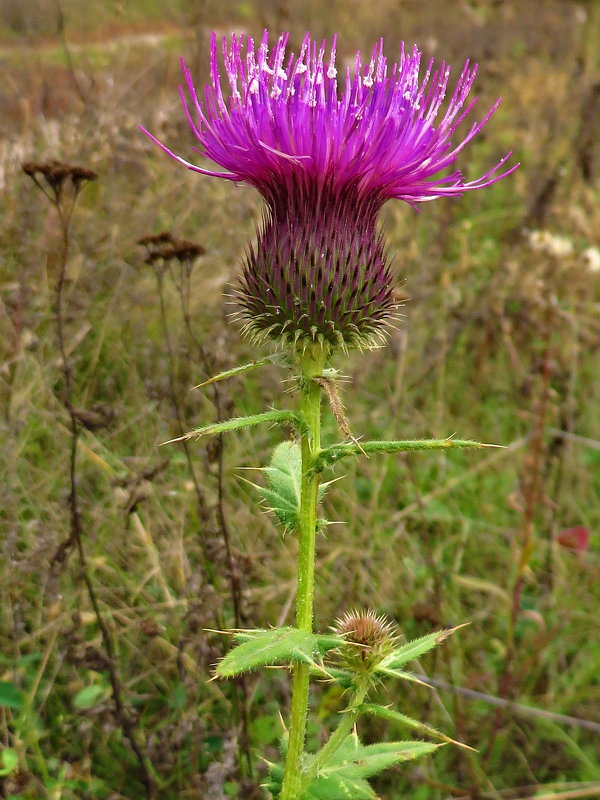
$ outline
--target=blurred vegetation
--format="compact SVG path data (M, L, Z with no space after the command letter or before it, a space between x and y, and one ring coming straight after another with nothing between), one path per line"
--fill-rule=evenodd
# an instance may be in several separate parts
M257 356L228 317L227 294L260 210L254 191L188 173L152 146L136 129L140 122L185 157L193 158L193 142L178 100L178 54L187 56L199 85L207 76L209 31L286 29L297 44L306 28L318 37L338 32L341 61L384 36L392 60L402 39L459 68L466 57L479 61L479 115L501 94L502 105L459 163L467 176L478 176L509 148L523 165L514 176L487 190L413 210L399 202L387 204L383 219L395 257L406 316L383 349L340 360L347 379L343 397L354 434L375 439L457 435L506 445L506 450L357 460L327 496L328 517L343 520L318 541L317 628L324 630L349 607L364 605L390 615L409 638L467 620L472 624L417 666L444 684L435 692L411 685L396 699L382 690L382 699L478 748L476 755L450 747L379 782L382 799L565 797L600 797L599 733L580 721L600 724L600 314L600 145L600 7L596 0L406 0L307 2L96 2L0 2L2 81L0 88L0 179L3 228L0 243L0 464L0 545L0 795L12 798L138 798L144 796L142 765L131 744L130 728L159 798L261 798L262 764L250 771L245 753L275 757L290 682L278 672L235 685L206 681L228 641L212 629L290 623L293 612L295 547L257 507L237 468L265 465L279 434L265 429L190 447L193 471L181 446L159 444L211 419L290 404L288 375L272 365L213 391L189 391L209 375ZM73 403L81 417L76 481L87 575L69 539L69 417L55 329L55 288L60 271L60 219L20 166L55 158L96 170L100 179L83 187L70 227L64 302L65 349L74 374ZM201 257L148 264L139 238L165 230L203 246ZM568 725L448 691L446 683L579 719ZM340 698L324 684L315 688L312 744L323 736ZM116 712L106 646L85 582L91 581L110 641L125 711ZM529 534L533 545L519 586L517 572ZM189 316L180 287L189 271ZM585 547L572 528L590 533ZM375 721L363 737L380 735ZM326 433L338 436L332 416Z

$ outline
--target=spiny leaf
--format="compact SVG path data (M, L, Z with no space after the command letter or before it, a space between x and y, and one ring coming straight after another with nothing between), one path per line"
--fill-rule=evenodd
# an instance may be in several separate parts
M453 633L464 625L458 626L429 634L396 648L380 662L377 669L396 669L408 662L418 658L442 642Z
M316 647L321 655L323 655L333 649L337 648L346 643L345 638L332 634L314 634Z
M252 487L256 489L261 498L261 502L267 511L274 513L282 526L286 533L297 529L298 525L298 511L297 507L292 505L271 489L259 485L253 482L247 481Z
M300 800L376 800L377 795L368 783L363 779L341 775L323 776L316 779L301 793Z
M215 676L221 678L231 677L260 666L284 665L294 662L315 664L315 659L328 650L338 646L342 643L339 637L315 634L290 627L240 632L235 636L243 642L235 647L221 660L216 669Z
M471 750L475 749L450 737L434 728L401 713L395 710L374 704L365 704L360 707L360 712L374 715L397 723L404 726L418 731L423 734L440 739L445 742L454 744L461 747Z
M415 675L411 673L400 670L383 667L379 664L375 669L375 672L382 675L414 683L431 689L431 684L426 682Z
M233 377L240 374L271 363L282 365L286 362L283 354L275 354L270 356L241 365L220 373L193 387L193 389L199 389L211 384Z
M299 431L306 432L307 427L303 416L296 412L281 410L275 410L254 415L236 418L203 426L187 433L183 436L164 442L167 444L193 438L198 438L208 435L216 435L234 430L250 427L265 423L270 424L290 424Z
M260 469L267 477L269 487L261 487L256 484L251 483L258 491L269 510L273 512L286 531L297 530L299 522L302 469L301 447L296 443L291 441L284 441L274 449L269 466ZM327 484L322 484L319 488L319 501L322 500ZM325 520L318 520L318 528L327 524Z
M327 677L346 690L354 686L354 675L348 671L328 665L327 668ZM321 669L318 673L320 677L324 677ZM317 674L317 670L310 670L316 674Z
M323 655L333 649L337 648L346 643L344 638L334 634L326 634L312 633L310 635L314 641L315 654ZM232 631L237 642L243 643L254 639L266 632L271 633L274 631L298 630L291 627L282 627L284 628L266 629L254 629L238 630Z
M371 453L395 453L420 450L439 449L456 449L498 447L500 445L486 444L468 440L458 440L450 438L443 439L386 441L374 441L343 443L331 446L321 451L316 460L313 468L315 472L319 472L346 457L350 456L367 455Z
M285 529L294 529L298 528L302 473L301 450L298 444L287 440L278 445L273 452L270 465L262 470L266 475L271 488L260 491L264 498Z
M441 746L435 743L415 741L403 741L385 742L368 745L363 745L356 735L350 735L334 753L331 760L321 771L322 776L335 775L363 779L369 778L398 763L425 755L434 751Z

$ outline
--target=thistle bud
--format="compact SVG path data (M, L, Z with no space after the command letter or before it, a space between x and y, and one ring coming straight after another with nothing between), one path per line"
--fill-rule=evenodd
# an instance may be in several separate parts
M395 625L383 615L377 615L373 610L363 610L353 609L335 621L333 631L345 639L347 645L340 649L338 659L345 668L354 672L370 673L393 649L398 635Z

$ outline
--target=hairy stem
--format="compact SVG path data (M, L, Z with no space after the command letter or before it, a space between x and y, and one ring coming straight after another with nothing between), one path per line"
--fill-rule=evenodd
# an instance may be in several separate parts
M308 430L301 434L302 474L300 509L297 596L296 601L296 624L299 629L312 632L313 623L314 572L319 477L312 468L320 449L321 400L322 388L314 378L321 376L324 364L323 353L302 356L300 364L302 374L300 388L301 394L300 405ZM299 795L307 718L309 687L309 665L296 663L293 672L291 710L288 747L280 800L295 800Z

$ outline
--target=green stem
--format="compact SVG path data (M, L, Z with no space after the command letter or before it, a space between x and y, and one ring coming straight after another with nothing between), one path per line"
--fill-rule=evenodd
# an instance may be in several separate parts
M369 679L364 679L356 688L349 705L343 715L339 725L311 762L310 766L305 775L302 788L307 787L318 775L320 769L326 765L351 732L359 716L361 707L367 695L370 685Z
M302 471L299 532L298 575L296 606L296 624L299 629L312 632L313 626L314 571L315 563L315 548L319 475L314 472L314 462L320 451L321 397L321 386L313 378L321 375L324 364L324 354L320 351L305 355L300 359L301 377L301 412L307 424L307 430L301 433ZM288 747L280 800L297 800L300 791L302 763L306 730L309 689L309 665L296 663L293 670L292 691Z

